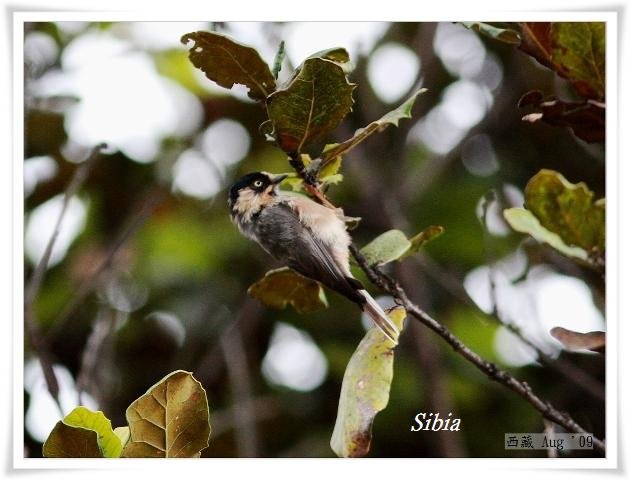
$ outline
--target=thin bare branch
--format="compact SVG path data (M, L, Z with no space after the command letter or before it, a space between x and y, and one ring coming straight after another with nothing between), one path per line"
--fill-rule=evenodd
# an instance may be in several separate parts
M352 244L351 251L359 265L373 283L396 299L398 303L405 307L408 313L442 337L453 349L457 353L466 359L491 379L505 386L523 398L542 414L543 418L553 421L568 431L578 433L587 433L585 429L572 419L568 414L559 411L548 402L543 400L535 394L528 384L518 380L507 372L498 368L495 364L484 359L470 349L444 326L425 312L412 302L397 281L386 274L378 267L367 264L366 259L356 247ZM605 443L594 437L594 447L598 452L605 453Z
M44 376L48 390L57 404L62 415L63 410L59 401L59 385L53 367L53 359L46 340L41 333L35 317L34 304L45 275L51 255L70 201L83 184L97 159L100 158L101 149L107 148L105 144L99 144L92 151L90 157L76 169L72 178L65 191L61 210L58 216L51 236L47 244L44 252L25 288L24 311L24 325L26 335L39 360Z
M248 399L247 406L235 402L230 408L211 412L212 436L215 439L220 436L235 428L239 428L235 422L234 409L239 410L244 407L253 409L256 413L255 417L247 419L250 422L260 422L280 416L283 412L281 408L279 399L273 395L271 395Z
M484 196L482 204L481 221L484 233L484 246L487 264L489 268L489 281L492 310L490 316L520 339L526 345L535 351L538 360L565 376L570 381L598 400L605 400L605 390L603 385L594 378L568 361L559 359L555 360L524 334L520 327L511 322L504 316L499 308L498 295L496 283L496 262L487 221L488 210L491 204L498 201L496 192L491 190ZM471 303L480 310L476 303L470 299ZM467 292L463 289L466 296Z
M101 149L107 148L105 144L99 144L93 150L89 158L77 167L72 178L65 191L62 207L59 214L52 234L48 242L45 250L40 260L33 273L25 290L25 304L32 304L37 295L47 268L53 248L59 233L62 222L67 210L68 205L71 199L84 183L93 165L100 156Z
M106 340L114 329L116 322L116 312L108 309L104 309L99 312L97 317L93 324L92 331L88 337L82 354L80 367L77 376L76 386L79 405L83 404L82 399L83 392L87 391L94 396L100 396L95 394L96 383L95 378L97 365L102 357L103 345Z
M237 448L240 457L258 457L258 438L255 420L256 415L251 401L252 393L251 382L245 349L238 324L235 328L229 330L220 337L220 343L226 366L233 404L232 409L234 424L236 428Z
M549 438L553 439L555 436L555 427L554 423L546 419L544 421L544 432ZM547 448L547 456L550 458L558 458L558 450L555 448Z
M47 333L47 338L52 339L61 332L70 318L75 314L77 309L83 304L88 295L92 293L99 283L103 275L111 266L119 250L137 230L150 216L158 205L166 198L166 193L160 189L151 189L143 198L119 233L116 239L110 246L102 262L87 280L81 283L76 293L50 328Z
M289 163L303 180L304 187L309 194L315 198L318 202L327 207L335 210L336 208L326 197L326 196L320 189L316 179L305 167L304 163L298 153L290 155Z

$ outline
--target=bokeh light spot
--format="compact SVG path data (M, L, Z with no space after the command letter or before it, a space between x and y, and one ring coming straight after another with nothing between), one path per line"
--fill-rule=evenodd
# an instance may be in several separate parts
M243 159L249 151L251 140L250 136L248 132L241 123L231 119L225 118L216 121L209 125L202 135L201 140L201 150L205 156L211 159L219 166L224 169L233 165Z
M270 345L262 364L262 372L264 376L270 383L300 391L311 391L318 387L325 380L328 368L326 358L308 334L288 324L279 322L276 326L272 335Z
M47 181L53 178L57 173L58 169L56 161L50 156L37 156L25 160L23 169L24 179L24 196L27 197L33 192L39 183Z
M369 60L367 73L369 82L376 95L384 102L391 103L398 101L406 93L411 89L420 69L420 59L412 50L401 44L391 42L381 46L372 53Z
M187 195L201 199L208 199L217 193L221 187L221 182L216 169L212 167L209 160L198 151L194 149L190 149L183 152L179 157L173 167L173 190L181 192Z
M61 419L60 413L55 401L48 391L39 360L33 359L26 362L24 369L24 387L30 396L29 406L25 416L25 428L33 439L43 443L47 438L57 422ZM65 416L74 408L78 406L78 392L75 386L75 382L69 370L61 365L53 365L53 369L59 385L59 401ZM93 411L98 410L98 406L95 400L87 393L83 392L81 396L82 404Z
M25 252L30 261L35 265L39 262L53 233L55 225L63 205L64 195L60 194L54 197L33 209L29 215L26 223L24 244ZM69 248L78 235L84 230L87 212L87 207L76 196L69 201L65 215L61 223L58 235L54 244L48 264L49 268L59 263L65 256Z

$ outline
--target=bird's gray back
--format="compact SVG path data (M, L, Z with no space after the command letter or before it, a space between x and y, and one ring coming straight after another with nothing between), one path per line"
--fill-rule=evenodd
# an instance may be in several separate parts
M263 208L255 224L255 233L257 241L268 253L303 275L318 281L358 303L363 303L364 299L349 282L341 267L336 262L330 248L317 238L309 228L302 224L298 216L290 206L281 202Z

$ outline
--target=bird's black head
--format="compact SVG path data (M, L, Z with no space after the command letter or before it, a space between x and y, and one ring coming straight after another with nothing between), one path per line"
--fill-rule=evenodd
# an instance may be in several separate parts
M265 172L253 172L255 173L250 173L238 179L230 188L228 203L232 208L236 203L242 190L249 190L255 194L262 194L267 191L270 186L274 187L282 181L287 175L276 175Z
M234 204L239 196L239 192L244 189L249 188L255 191L262 191L271 184L270 178L268 174L260 172L253 172L255 173L250 173L240 178L231 186L229 194L229 200L230 204Z

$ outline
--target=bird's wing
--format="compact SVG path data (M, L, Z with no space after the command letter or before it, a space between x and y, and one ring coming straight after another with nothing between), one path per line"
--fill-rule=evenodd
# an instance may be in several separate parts
M258 227L258 242L273 256L282 261L302 275L318 281L348 298L361 306L388 338L397 344L398 330L382 309L363 287L359 281L344 274L329 247L316 236L309 227L303 224L294 210L288 205L279 203L266 207L261 213L261 217L257 223Z
M258 240L262 247L277 259L282 261L302 275L313 279L344 295L353 301L361 304L365 303L365 299L350 282L335 260L329 247L316 237L310 229L301 222L297 214L288 204L278 203L264 208L258 222Z

